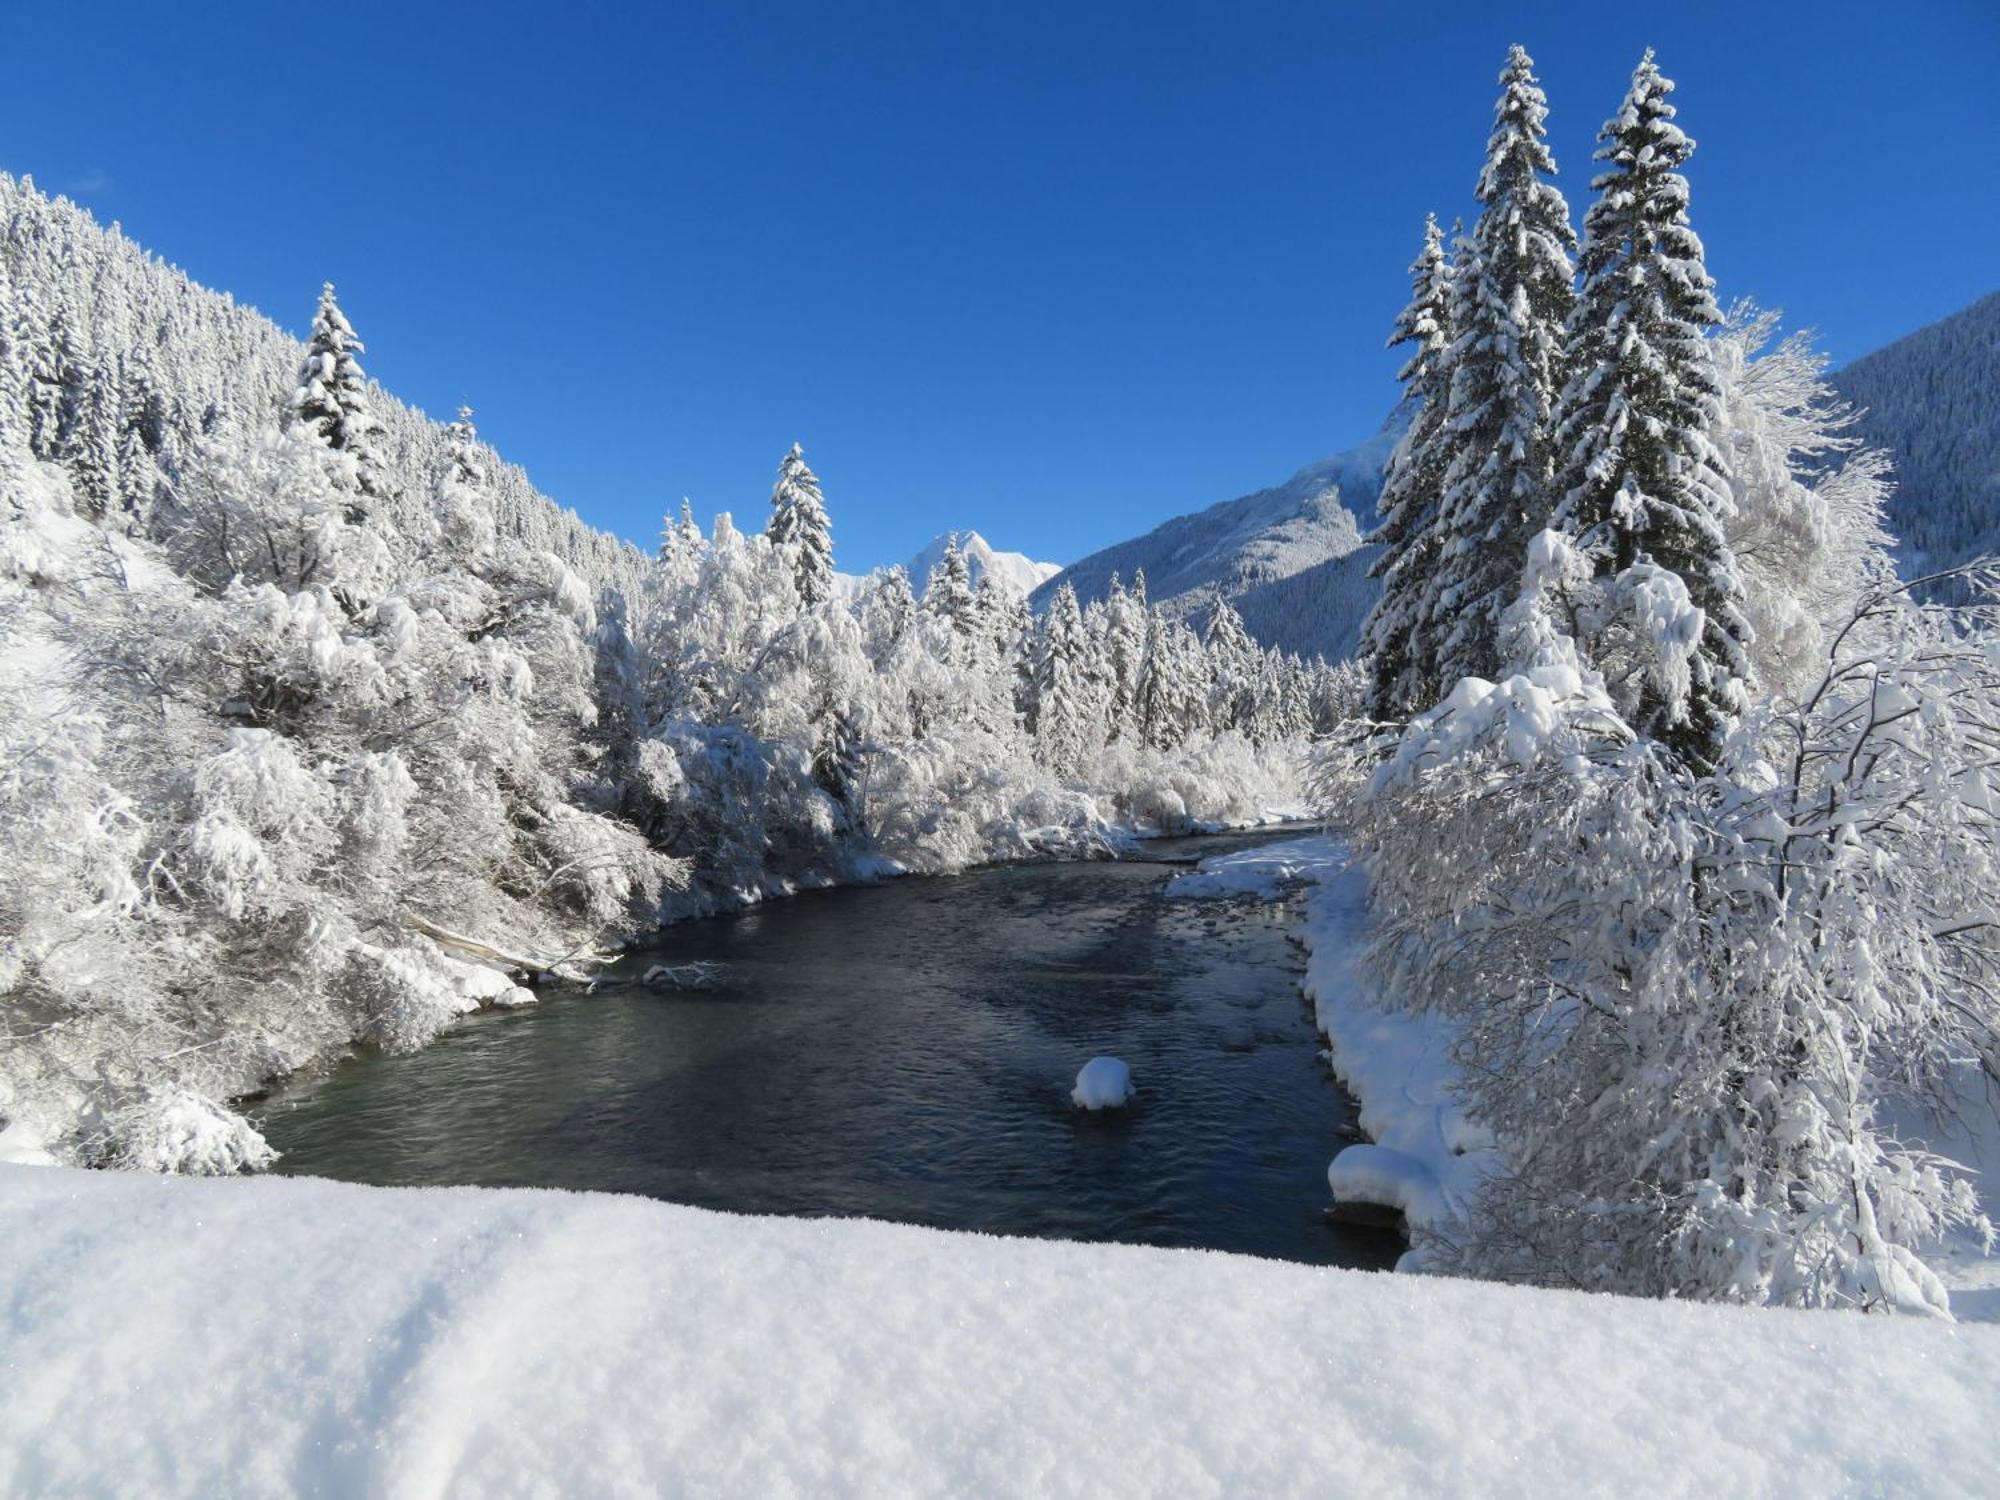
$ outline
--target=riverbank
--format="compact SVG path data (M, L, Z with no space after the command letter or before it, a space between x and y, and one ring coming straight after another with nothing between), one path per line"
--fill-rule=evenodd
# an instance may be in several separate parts
M208 1182L58 1169L0 1168L0 1370L0 1491L10 1494L285 1495L1307 1495L1977 1495L1989 1492L2000 1385L2000 1330L1886 1319L1681 1305L1308 1267L1219 1254L1012 1240L860 1222L747 1218L606 1195L510 1190L396 1190L268 1178Z

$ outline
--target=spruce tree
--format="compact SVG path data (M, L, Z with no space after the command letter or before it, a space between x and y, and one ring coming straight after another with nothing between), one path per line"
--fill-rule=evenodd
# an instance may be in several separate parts
M323 446L352 460L354 497L346 507L349 524L363 524L369 515L368 501L384 497L387 489L377 448L380 425L368 405L364 372L356 357L366 348L337 304L333 283L325 282L311 328L293 399L292 421L304 425Z
M1450 448L1440 504L1438 562L1427 594L1422 629L1438 642L1438 681L1443 690L1462 676L1496 677L1503 666L1498 649L1499 618L1518 595L1527 540L1547 523L1548 419L1559 386L1563 331L1573 301L1571 256L1577 246L1564 197L1547 179L1557 168L1545 141L1546 103L1525 50L1511 48L1477 195L1483 209L1453 271L1450 294L1450 391L1446 419Z
M1068 775L1080 771L1088 742L1088 712L1080 667L1085 644L1082 620L1075 591L1066 580L1056 591L1042 625L1034 676L1033 728L1038 758L1057 774Z
M706 541L694 517L690 499L683 497L677 515L668 517L664 522L657 556L662 563L677 566L697 558Z
M780 464L779 476L771 497L772 513L765 533L774 544L789 553L795 585L802 606L811 609L831 597L833 590L833 555L830 525L818 479L803 460L801 446L795 442Z
M448 464L438 486L436 500L440 537L447 550L462 566L475 566L492 552L496 542L496 531L472 409L462 405L448 428Z
M946 620L963 640L972 638L977 632L970 568L954 534L948 539L946 550L927 578L923 603L927 611Z
M1453 446L1447 422L1450 387L1452 265L1445 252L1443 234L1434 216L1426 220L1422 249L1410 269L1412 297L1393 327L1388 346L1411 345L1411 353L1396 377L1404 385L1404 400L1415 407L1411 423L1390 459L1377 509L1382 521L1370 540L1383 548L1368 574L1381 580L1381 590L1363 626L1361 648L1371 675L1370 713L1378 720L1401 719L1429 707L1441 694L1435 637L1426 616L1425 604L1442 538L1437 511Z
M1591 183L1597 196L1586 218L1581 291L1568 328L1568 377L1555 422L1557 523L1592 556L1599 576L1614 576L1644 562L1677 574L1705 618L1682 692L1647 672L1638 691L1633 726L1658 738L1698 769L1711 768L1740 706L1750 675L1741 583L1722 526L1731 505L1724 462L1706 435L1716 419L1720 390L1705 332L1722 320L1700 242L1689 224L1689 186L1680 172L1695 144L1676 124L1672 82L1661 75L1648 50L1617 114L1602 127L1595 159L1608 165Z

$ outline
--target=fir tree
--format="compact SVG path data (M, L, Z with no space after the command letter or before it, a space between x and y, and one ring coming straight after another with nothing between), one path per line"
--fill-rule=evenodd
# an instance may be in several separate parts
M977 634L977 621L969 566L955 534L948 539L945 551L927 579L923 603L927 611L947 621L961 639L970 639Z
M437 492L438 524L447 551L467 563L475 563L491 554L496 542L496 531L471 408L461 405L454 420L447 428L448 462Z
M355 356L366 349L337 303L333 283L325 283L308 338L292 406L293 420L307 429L324 447L351 460L355 498L348 503L346 519L351 524L362 524L368 518L368 500L384 497L386 486L376 445L381 425L369 408L363 370Z
M658 557L662 562L671 563L697 556L704 543L704 537L694 517L691 502L687 497L683 497L677 516L669 517L662 528Z
M1510 52L1477 195L1483 209L1450 279L1450 393L1446 418L1450 449L1440 504L1438 562L1425 603L1424 631L1438 641L1438 682L1447 686L1462 676L1494 677L1502 667L1498 648L1499 618L1518 595L1527 540L1547 523L1548 417L1558 388L1563 331L1573 300L1571 256L1576 244L1564 197L1546 178L1557 170L1545 138L1546 103L1526 52L1517 45Z
M1429 707L1440 695L1435 637L1424 607L1442 537L1438 522L1438 505L1452 448L1447 422L1450 388L1452 266L1445 253L1443 235L1434 216L1427 219L1421 252L1411 267L1412 298L1394 325L1388 346L1410 345L1411 353L1398 374L1407 401L1416 407L1409 427L1390 459L1377 507L1382 522L1370 540L1383 548L1368 574L1381 580L1381 591L1362 628L1361 649L1371 673L1370 714L1380 720L1400 719Z
M1567 359L1570 375L1556 414L1556 523L1590 554L1599 576L1614 576L1643 563L1677 574L1704 620L1686 672L1639 674L1633 726L1660 739L1699 770L1710 768L1742 703L1750 673L1741 585L1723 527L1731 506L1724 461L1707 436L1717 419L1720 389L1705 331L1721 321L1701 243L1688 223L1688 184L1679 172L1694 144L1675 122L1671 81L1661 75L1648 50L1616 115L1601 128L1596 159L1608 165L1591 184L1598 195L1587 215L1580 296L1569 324Z
M795 584L801 604L810 610L831 597L833 590L833 556L830 526L818 480L803 460L801 446L795 443L781 463L778 480L771 497L772 513L767 529L767 537L790 555Z
M1039 760L1061 776L1080 772L1088 745L1086 691L1080 671L1085 642L1082 620L1075 591L1066 580L1056 591L1043 622L1034 676L1033 731Z
M1106 602L1103 646L1107 729L1111 739L1119 739L1133 727L1138 683L1146 647L1146 622L1143 601L1143 574L1139 575L1140 596L1127 592L1115 570L1110 579Z

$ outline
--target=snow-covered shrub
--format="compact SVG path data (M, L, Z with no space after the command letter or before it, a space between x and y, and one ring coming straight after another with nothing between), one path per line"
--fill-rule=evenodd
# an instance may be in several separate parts
M1569 675L1462 683L1444 705L1415 721L1346 812L1374 884L1376 969L1390 998L1449 1016L1457 1033L1473 1115L1497 1135L1504 1165L1465 1222L1432 1234L1431 1265L1561 1285L1731 1300L1944 1311L1945 1294L1916 1252L1952 1225L1983 1225L1971 1187L1950 1165L1903 1145L1881 1119L1883 1102L1940 1097L1958 1060L2000 1058L2000 945L1989 898L2000 879L1991 743L2000 726L2000 609L1915 605L1893 586L1866 597L1831 639L1819 680L1802 698L1765 700L1712 774L1698 775L1623 727L1598 684Z

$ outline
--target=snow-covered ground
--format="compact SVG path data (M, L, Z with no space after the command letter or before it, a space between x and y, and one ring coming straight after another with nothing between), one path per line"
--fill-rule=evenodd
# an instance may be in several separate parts
M1256 897L1272 900L1306 886L1300 934L1310 954L1302 986L1313 1003L1334 1070L1359 1104L1359 1123L1372 1140L1344 1148L1329 1165L1329 1185L1336 1201L1386 1205L1400 1210L1415 1224L1444 1222L1463 1205L1493 1161L1490 1137L1466 1115L1452 1094L1451 1032L1440 1019L1411 1016L1374 1004L1370 985L1355 966L1367 920L1366 878L1348 864L1343 846L1331 836L1314 836L1210 858L1169 885L1169 895L1197 897ZM1955 1127L1941 1133L1915 1118L1902 1122L1903 1133L1981 1174L1989 1214L1996 1207L1992 1182L2000 1177L2000 1124L1990 1099L1969 1086ZM1953 1314L1962 1320L2000 1323L2000 1255L1984 1255L1969 1234L1959 1234L1926 1256L1951 1290ZM1404 1257L1404 1269L1421 1269L1419 1252Z
M1149 1495L1992 1494L2000 1403L2000 1329L1670 1304L1307 1267L1210 1253L1008 1240L864 1222L751 1219L608 1195L466 1189L389 1190L292 1179L196 1180L0 1166L0 1493L11 1495Z

